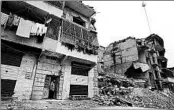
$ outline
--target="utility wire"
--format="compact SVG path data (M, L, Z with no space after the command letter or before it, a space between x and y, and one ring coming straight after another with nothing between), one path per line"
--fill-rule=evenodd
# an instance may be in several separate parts
M143 2L145 1L142 1L142 7L144 7L144 9L147 21L149 29L150 35L151 33L151 29L148 17L145 6L147 5Z

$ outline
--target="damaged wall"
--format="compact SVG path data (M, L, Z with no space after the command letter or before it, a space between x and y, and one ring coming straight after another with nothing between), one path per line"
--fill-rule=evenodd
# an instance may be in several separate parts
M136 45L136 39L134 38L129 37L129 38L116 42L113 43L109 45L106 49L106 51L104 55L104 67L106 71L114 72L114 71L119 74L122 74L126 72L126 71L131 65L133 61L137 61L138 59L138 51Z
M15 88L13 97L18 97L18 100L27 99L27 100L30 99L32 90L33 83L35 74L36 60L36 56L32 55L24 55L22 59L22 60L20 68L20 72L19 72Z
M37 99L42 99L43 97L43 92L45 80L46 75L53 75L58 76L59 74L60 68L61 68L59 63L58 61L54 59L50 59L50 57L44 56L42 56L39 60L36 71L36 73L34 81L32 95L32 99L39 100Z
M103 56L104 58L105 47L99 46L98 51L97 65L97 72L100 74L104 74L104 63Z

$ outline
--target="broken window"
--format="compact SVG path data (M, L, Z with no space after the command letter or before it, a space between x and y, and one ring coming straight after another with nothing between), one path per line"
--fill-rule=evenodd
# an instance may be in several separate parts
M85 21L84 21L79 17L73 17L73 22L74 22L84 27L85 27Z

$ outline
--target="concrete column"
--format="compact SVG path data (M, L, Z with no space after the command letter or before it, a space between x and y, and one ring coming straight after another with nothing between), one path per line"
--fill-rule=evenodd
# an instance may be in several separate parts
M94 90L94 85L93 81L94 77L94 68L92 68L88 73L88 97L91 98L94 96L94 91L93 88Z
M66 99L69 98L70 86L71 70L71 66L70 62L65 62L64 64L63 71L64 77L63 86L62 95L62 99Z
M24 99L29 100L31 96L32 89L34 78L33 76L35 75L34 67L36 63L36 57L31 55L24 55L22 59L21 65L20 68L20 72L17 79L16 85L14 90L15 94L14 93L13 97L18 97L18 100L22 100Z

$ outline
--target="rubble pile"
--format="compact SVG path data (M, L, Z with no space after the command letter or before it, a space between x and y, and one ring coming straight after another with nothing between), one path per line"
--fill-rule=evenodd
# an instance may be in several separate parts
M171 93L166 93L158 91L153 91L148 88L139 88L134 81L135 80L129 79L123 76L117 75L112 76L106 75L107 76L100 77L99 80L99 95L94 97L93 100L98 102L99 105L108 106L132 106L149 108L166 109L174 109L174 95L171 91Z
M130 92L132 93L128 95L127 94L126 99L131 101L133 104L134 105L138 107L152 108L165 109L174 109L174 94L172 93L165 93L165 94L162 92L156 91L152 91L147 88L134 88L132 92Z
M121 96L126 95L131 93L134 86L134 84L132 80L126 78L126 77L119 75L112 75L110 74L99 78L99 95L94 97L93 100L98 102L99 105L106 105L110 106L114 105L121 106L133 106L132 102L131 102L127 100L123 97Z

